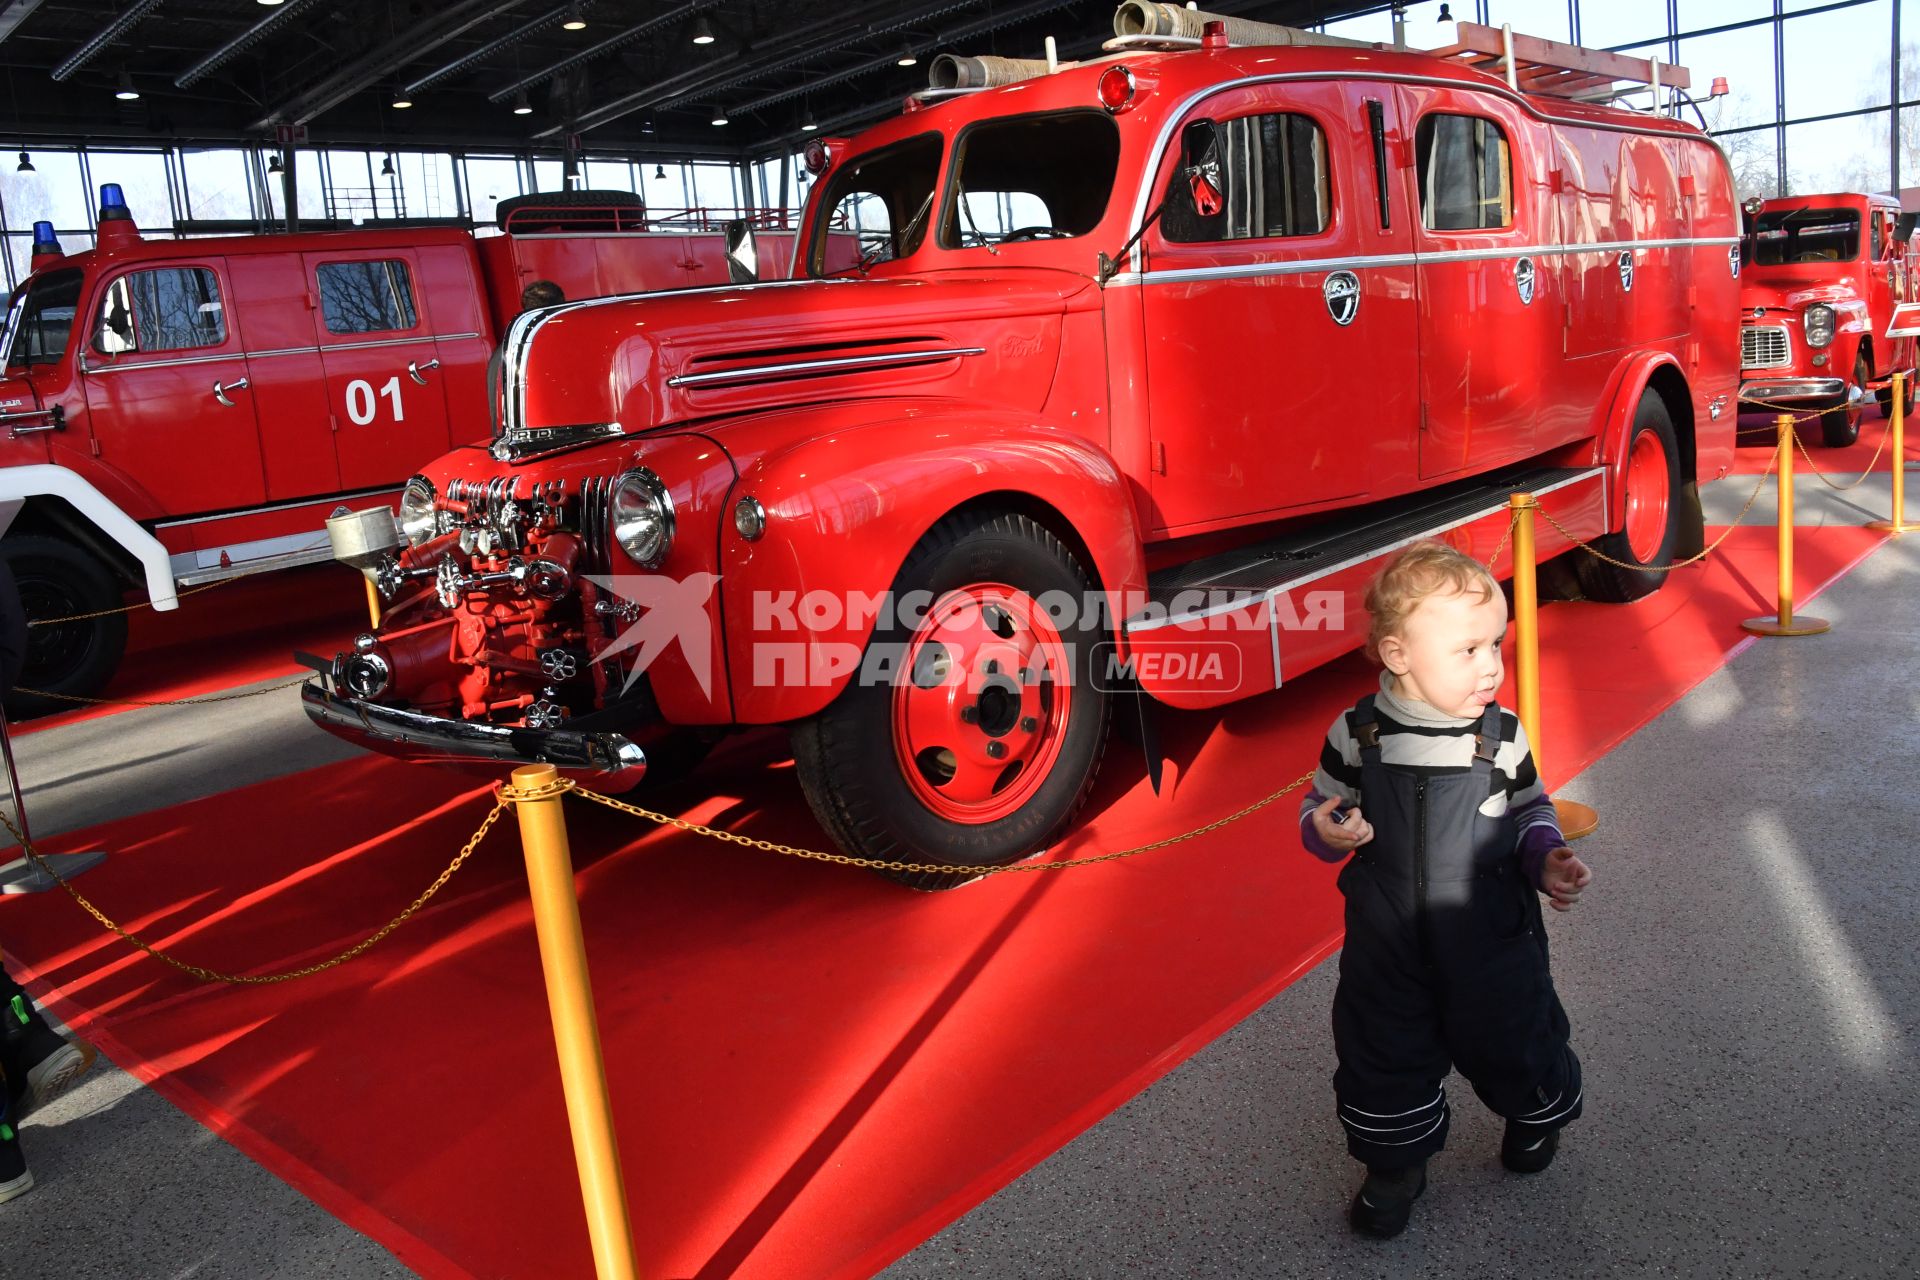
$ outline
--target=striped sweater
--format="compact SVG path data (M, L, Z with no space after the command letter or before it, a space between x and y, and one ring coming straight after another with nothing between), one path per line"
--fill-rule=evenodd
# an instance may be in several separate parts
M1490 793L1480 812L1490 817L1512 815L1523 873L1537 889L1547 854L1565 844L1552 803L1536 771L1525 732L1514 713L1501 711L1501 743L1490 774ZM1384 671L1375 703L1382 763L1418 772L1457 773L1471 769L1477 720L1447 716L1425 702L1398 696L1392 674ZM1327 799L1335 796L1346 806L1365 807L1361 789L1362 765L1360 750L1343 711L1329 729L1311 789L1300 805L1301 840L1308 851L1324 861L1339 862L1348 855L1322 842L1312 823L1311 812Z

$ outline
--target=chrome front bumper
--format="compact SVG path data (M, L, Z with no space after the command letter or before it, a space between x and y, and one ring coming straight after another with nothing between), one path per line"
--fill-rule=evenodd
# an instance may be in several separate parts
M1849 406L1859 403L1866 395L1859 387L1850 388L1843 379L1832 377L1809 378L1793 378L1761 379L1743 383L1739 391L1743 401L1773 404L1825 401L1840 402Z
M619 734L558 729L538 730L446 719L336 695L313 681L302 687L301 701L312 722L365 748L414 762L445 763L492 760L515 765L541 763L592 775L596 781L624 787L639 782L648 766L643 749Z

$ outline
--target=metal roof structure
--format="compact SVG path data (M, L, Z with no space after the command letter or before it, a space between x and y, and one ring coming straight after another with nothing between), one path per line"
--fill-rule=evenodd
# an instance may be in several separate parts
M305 126L312 145L448 145L469 148L563 147L571 134L589 150L754 160L793 148L807 122L842 132L883 117L926 83L927 62L938 52L1040 57L1045 36L1055 36L1063 58L1092 54L1110 34L1114 0L443 0L90 0L0 0L1 143L23 145L56 140L147 142L272 141L281 126ZM1381 5L1295 0L1215 0L1208 11L1304 26Z

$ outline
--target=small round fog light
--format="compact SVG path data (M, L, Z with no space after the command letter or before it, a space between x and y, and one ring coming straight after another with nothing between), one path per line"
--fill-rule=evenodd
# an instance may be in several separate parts
M750 541L758 540L765 531L766 513L761 504L751 496L745 496L738 501L734 509L734 521L736 529L743 539Z

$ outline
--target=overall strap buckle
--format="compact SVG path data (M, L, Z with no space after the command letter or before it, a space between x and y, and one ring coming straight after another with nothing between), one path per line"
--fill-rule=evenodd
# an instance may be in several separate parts
M1490 703L1486 709L1474 737L1474 769L1479 770L1490 770L1496 761L1502 744L1501 734L1500 709L1497 703Z
M1380 735L1375 713L1375 695L1369 694L1360 699L1353 709L1347 713L1348 728L1362 752L1378 752L1380 748Z

